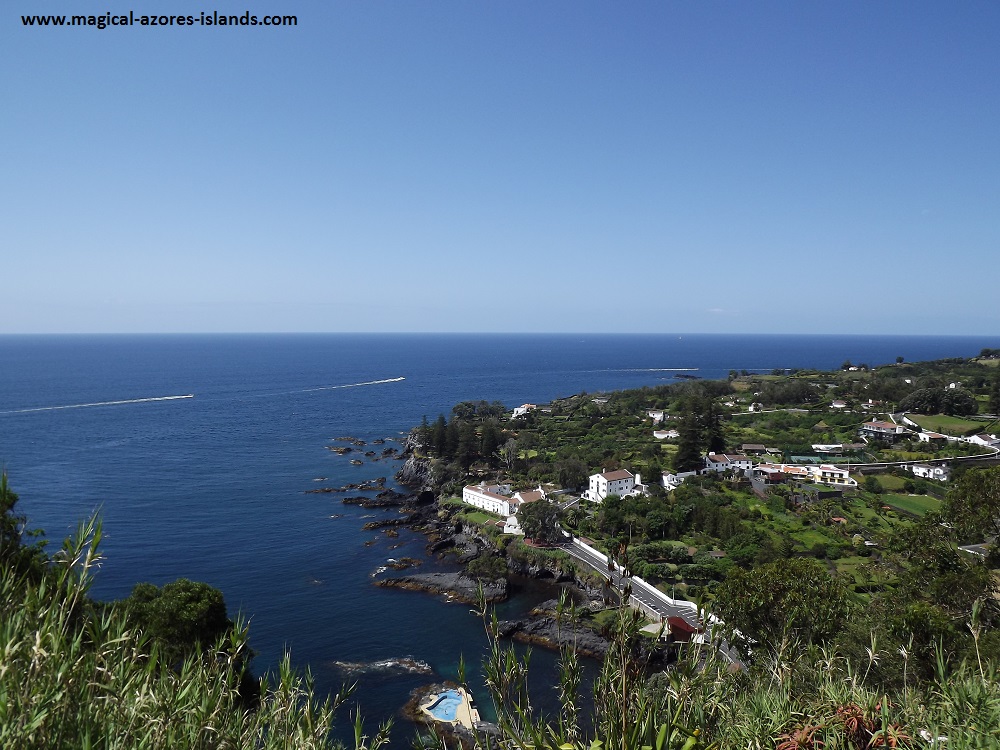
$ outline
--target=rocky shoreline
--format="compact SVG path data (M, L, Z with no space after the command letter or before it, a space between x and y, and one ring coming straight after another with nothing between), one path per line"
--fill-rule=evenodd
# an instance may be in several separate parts
M589 601L594 608L604 607L604 593L579 578L571 571L513 559L476 529L455 521L448 510L425 499L435 500L440 491L430 461L421 457L421 446L413 433L406 439L401 455L407 459L395 476L397 482L419 493L426 501L408 520L407 526L428 536L427 553L440 557L449 553L458 564L467 565L486 556L503 559L508 575L546 581L570 587L578 600ZM609 641L592 627L580 622L573 623L557 619L555 600L536 607L527 617L500 623L500 636L556 650L569 646L582 655L600 658L608 651ZM447 596L453 601L476 603L481 581L488 602L501 601L509 596L510 584L507 578L483 580L461 573L433 573L378 579L375 585Z
M450 573L439 572L384 578L375 581L376 586L388 588L396 588L448 596L452 600L473 604L478 602L480 585L487 602L504 601L508 596L509 585L507 579L485 580L475 579L463 573Z

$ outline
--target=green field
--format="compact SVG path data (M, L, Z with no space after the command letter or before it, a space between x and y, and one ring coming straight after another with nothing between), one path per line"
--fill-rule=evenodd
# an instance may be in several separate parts
M887 494L882 496L884 503L889 506L915 515L921 516L932 510L938 510L941 505L941 501L931 496L923 495L909 495Z
M972 430L982 429L983 423L946 415L928 415L908 414L907 417L918 424L924 429L951 435L961 435Z

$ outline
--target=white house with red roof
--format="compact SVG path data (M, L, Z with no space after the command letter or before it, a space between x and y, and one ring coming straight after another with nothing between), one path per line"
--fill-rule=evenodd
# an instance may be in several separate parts
M468 485L463 488L463 502L499 516L507 518L504 528L504 533L517 534L522 534L516 515L519 509L525 504L545 498L547 493L539 486L536 490L524 490L511 494L511 486L507 484L488 485L484 483L479 485Z
M602 502L604 498L610 495L624 496L638 494L642 489L637 489L637 485L641 485L641 477L637 474L633 474L627 470L619 470L608 472L603 472L589 477L589 488L584 494L584 498L593 502Z
M478 485L469 485L464 487L462 498L463 502L491 513L501 516L508 516L512 514L511 507L511 486L506 484L487 485L482 483Z
M861 427L860 434L864 437L883 440L894 441L906 432L906 426L884 421L873 421L864 423Z
M757 466L753 469L753 476L767 484L779 483L789 479L812 482L843 487L857 487L857 481L850 476L849 471L831 464L807 465L769 464L765 463Z
M512 418L515 419L526 415L530 412L538 408L536 404L524 404L515 408L512 413Z
M995 448L1000 448L1000 440L995 435L983 433L975 435L967 439L970 443L986 447Z

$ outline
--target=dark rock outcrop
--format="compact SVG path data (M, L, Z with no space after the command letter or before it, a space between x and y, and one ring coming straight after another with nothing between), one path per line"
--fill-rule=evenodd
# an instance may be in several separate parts
M508 597L508 582L504 579L479 581L462 573L427 573L408 576L378 579L375 583L377 586L449 595L455 600L466 603L476 603L478 599L478 591L481 582L487 602L502 601Z

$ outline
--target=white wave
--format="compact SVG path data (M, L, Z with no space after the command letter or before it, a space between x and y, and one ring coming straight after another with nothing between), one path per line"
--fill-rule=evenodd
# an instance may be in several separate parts
M13 414L69 409L119 405L166 401L195 398L193 394L187 394L183 395L178 395L121 400L65 405L38 407L6 411L0 412L0 414Z
M405 380L405 377L397 377L378 380L355 383L312 388L292 392L294 393L301 393L321 391L375 385L398 382Z

